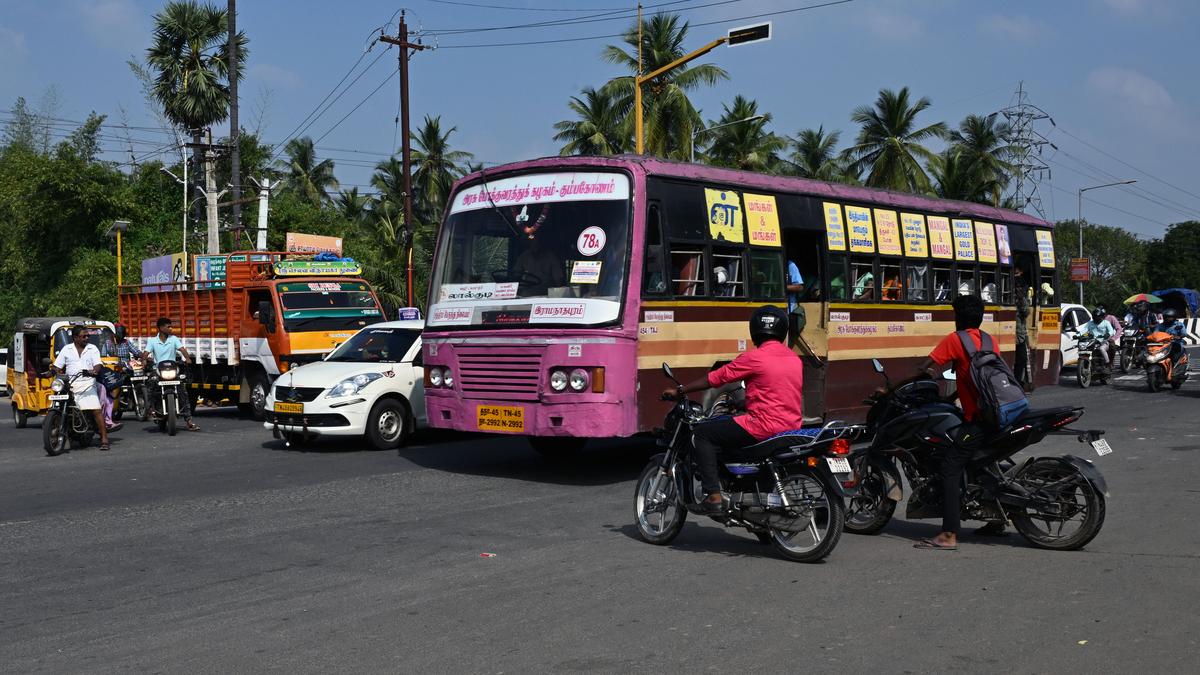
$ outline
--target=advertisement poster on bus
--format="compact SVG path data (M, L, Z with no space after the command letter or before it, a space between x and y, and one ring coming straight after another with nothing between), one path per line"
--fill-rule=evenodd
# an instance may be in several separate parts
M729 190L705 188L705 192L710 235L714 241L722 241L734 243L741 243L745 242L742 213L737 193Z
M875 238L870 209L864 207L846 206L845 209L849 232L849 245L851 252L860 253L875 253Z
M835 203L823 202L823 208L827 233L827 242L829 251L846 251L846 243L845 230L841 212L841 206Z
M193 280L197 282L197 289L212 288L224 288L226 276L226 257L221 255L195 255L193 259Z
M875 209L874 213L876 225L878 252L882 255L893 255L898 256L902 254L901 237L895 211Z
M1040 267L1045 268L1055 268L1055 262L1053 241L1051 232L1047 230L1036 230L1036 239L1038 248L1039 262Z
M926 236L925 216L919 214L901 213L900 217L905 253L909 257L924 258L928 256L928 244Z
M182 282L187 280L187 271L185 265L185 256L182 252L148 259L142 261L142 285L152 285L144 289L148 292L173 290L175 286L170 282Z
M972 222L966 219L954 219L952 222L952 229L954 237L955 247L955 256L957 260L964 261L976 261L976 255Z
M781 237L778 213L774 196L743 193L749 237L749 244L761 246L781 247Z
M561 172L523 175L472 185L456 193L450 207L450 213L528 204L539 204L575 201L628 200L630 192L629 180L623 175L615 173L583 172Z
M995 224L997 244L998 256L1000 264L1011 264L1012 258L1011 245L1009 239L1009 235L1007 226L1002 224Z
M978 260L982 263L997 263L997 249L995 235L992 224L983 222L975 221L975 233L978 250Z
M329 253L341 257L343 249L343 238L337 237L287 232L286 237L285 251L292 253L302 253L306 254Z
M952 259L954 250L952 235L948 218L941 216L928 216L928 225L930 249L931 257L939 259Z

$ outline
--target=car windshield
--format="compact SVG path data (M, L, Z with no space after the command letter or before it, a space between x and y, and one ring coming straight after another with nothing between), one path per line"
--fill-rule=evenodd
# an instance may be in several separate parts
M629 228L628 180L623 175L606 173L561 173L529 175L470 186L456 194L442 232L441 242L434 263L428 325L598 324L612 321L619 316L628 256Z
M361 330L340 346L326 359L327 361L396 363L402 360L412 345L420 337L420 330L401 328L372 327Z
M96 346L100 353L101 357L117 357L115 336L112 330L105 326L100 326L88 330L88 342ZM58 353L66 346L73 343L70 333L70 327L63 327L56 332L54 338L54 354Z

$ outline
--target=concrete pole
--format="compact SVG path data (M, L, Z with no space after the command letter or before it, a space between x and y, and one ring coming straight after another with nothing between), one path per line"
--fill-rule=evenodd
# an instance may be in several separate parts
M219 254L218 200L219 196L216 185L215 167L216 153L212 146L212 138L211 129L208 129L208 146L205 151L205 193L207 209L207 254L212 255Z
M256 245L256 249L262 251L267 250L267 231L268 213L271 182L269 178L264 178L260 186L259 199L258 219Z

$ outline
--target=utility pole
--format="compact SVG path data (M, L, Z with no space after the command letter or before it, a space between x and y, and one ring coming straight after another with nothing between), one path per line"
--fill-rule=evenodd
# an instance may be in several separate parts
M409 33L405 18L405 12L401 9L397 37L381 35L379 40L400 47L399 60L402 148L403 194L403 206L406 236L407 278L407 305L414 306L413 287L414 278L413 261L413 246L414 232L411 179L411 154L408 85L408 50L419 51L425 49L424 45L409 42Z
M206 199L207 225L207 254L212 255L219 254L220 244L219 240L218 201L226 192L225 190L218 192L216 186L215 166L216 152L213 144L211 128L207 129L208 141L205 148L205 187L204 194Z
M230 119L231 173L232 226L236 230L241 228L240 149L239 139L240 133L238 114L238 74L239 70L236 19L236 0L228 0L227 14L228 20L228 49L227 58L229 71ZM235 240L239 236L235 231Z
M256 240L256 250L263 251L267 250L267 231L268 215L271 181L269 177L264 177L261 183L256 182L260 188L258 200L259 200L257 233Z

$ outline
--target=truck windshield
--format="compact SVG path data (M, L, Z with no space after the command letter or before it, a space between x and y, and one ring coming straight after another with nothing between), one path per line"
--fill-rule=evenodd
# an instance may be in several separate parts
M294 282L279 284L279 293L285 322L300 319L346 317L365 317L376 320L382 317L382 312L366 284L361 282Z
M561 324L594 325L612 322L619 317L629 249L629 181L624 175L612 173L553 173L528 175L469 186L455 194L434 261L427 325L516 326L526 324Z
M340 346L328 357L326 361L395 363L402 360L413 344L420 337L420 330L399 328L367 328L360 331Z

